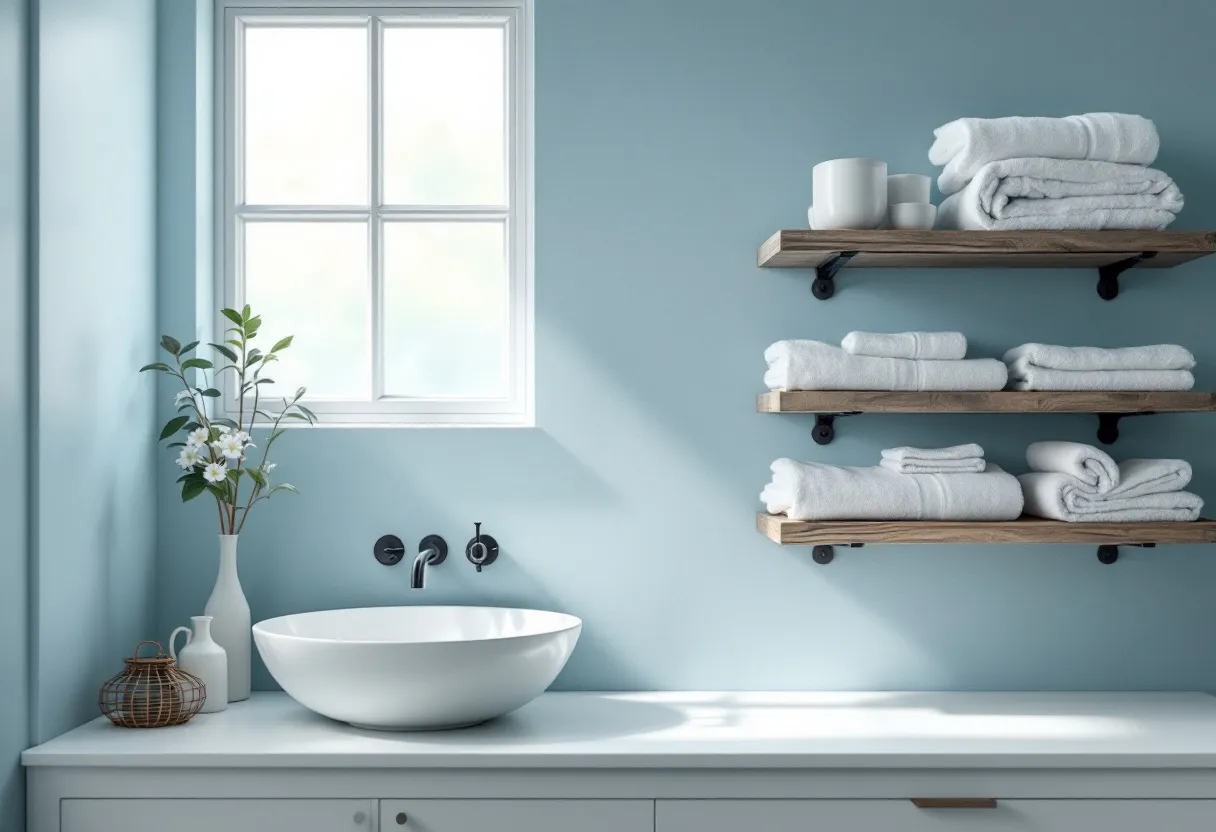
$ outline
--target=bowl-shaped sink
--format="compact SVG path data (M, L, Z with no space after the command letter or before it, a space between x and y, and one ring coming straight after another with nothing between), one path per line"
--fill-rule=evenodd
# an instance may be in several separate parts
M576 616L544 611L485 607L419 606L346 609L297 614L261 621L252 628L257 647L271 674L287 693L304 706L327 717L360 727L383 730L432 730L473 725L513 711L539 696L555 680L574 648L583 623Z

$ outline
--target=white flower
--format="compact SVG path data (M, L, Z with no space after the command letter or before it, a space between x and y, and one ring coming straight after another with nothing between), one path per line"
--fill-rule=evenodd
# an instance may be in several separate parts
M250 443L251 439L250 434L240 429L235 435L238 441L244 444Z
M179 407L187 402L196 402L198 397L191 391L184 390L177 393L174 400L174 404Z
M211 443L211 447L227 458L232 459L238 459L243 455L244 449L244 445L239 439L239 434L225 433L215 441Z
M224 463L220 462L214 462L206 465L203 474L205 480L212 483L218 483L226 480L227 469Z
M231 432L231 429L226 425L216 425L217 432L221 435L225 435Z
M196 465L203 461L197 446L188 445L182 449L175 463L184 470L190 470Z
M261 466L264 473L268 475L277 467L277 463L267 462Z
M207 428L203 427L198 427L189 434L186 441L188 447L199 448L206 444L209 438L209 433Z

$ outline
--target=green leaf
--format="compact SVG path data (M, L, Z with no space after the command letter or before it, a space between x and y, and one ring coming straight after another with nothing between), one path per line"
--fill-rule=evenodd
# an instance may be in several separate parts
M271 384L275 383L273 379L267 378L259 378L253 383L254 385Z
M260 469L255 468L251 469L241 469L246 470L250 478L261 487L263 488L267 487L267 481L264 473Z
M244 327L244 332L247 337L251 337L260 327L262 323L260 316L259 316L246 320Z
M181 348L180 342L168 335L162 335L161 346L168 352L173 355L179 355Z
M199 392L201 396L212 398L217 398L221 396L221 391L215 388L208 388Z
M286 429L280 428L273 432L267 440L264 451L268 454L271 447L277 438L286 432Z
M268 497L281 490L290 491L288 492L299 494L298 489L293 485L286 483L283 483L274 485L267 493Z
M221 309L221 314L234 323L239 327L243 325L244 319L240 312L229 308ZM248 310L249 306L245 306L246 310Z
M186 447L187 443L181 442L175 442L167 445L166 447L170 448L181 447Z
M271 352L277 352L290 346L293 340L293 336L288 335L280 340L272 347Z
M228 498L227 490L216 484L205 483L206 490L221 500L226 502Z
M143 366L139 371L140 372L151 370L155 370L165 372L172 372L172 368L163 363L158 362Z
M198 346L200 342L196 340L182 347L180 351L179 355L184 355L194 350Z
M229 427L235 430L240 430L240 426L233 420L228 418L219 418L211 420L213 425L221 425Z
M237 355L233 350L226 346L214 343L208 344L226 358L226 359L234 364L238 363L239 359Z
M297 401L303 397L306 391L306 387L301 387L297 389L297 390L293 401Z
M246 470L241 468L232 468L227 470L226 476L229 481L236 484L246 472Z
M242 314L242 319L245 321L249 321L251 314L251 307L248 303L243 307Z
M158 441L162 441L182 429L189 421L189 416L177 416L166 423L160 434Z
M212 362L206 359L198 358L192 358L182 362L181 366L182 370L195 368L202 369L210 369L214 366Z
M300 413L296 413L295 412L291 413L285 414L285 418L291 418L300 420L305 421L309 421L307 417Z
M308 408L304 406L297 403L296 407L306 415L309 419L310 423L315 423L317 419L316 415Z
M206 482L198 479L189 479L183 485L181 498L183 502L187 502L195 498L208 489Z

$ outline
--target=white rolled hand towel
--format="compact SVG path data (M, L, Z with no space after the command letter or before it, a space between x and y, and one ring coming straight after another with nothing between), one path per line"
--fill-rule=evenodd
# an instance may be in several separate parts
M995 161L1026 157L1078 160L1092 160L1148 166L1156 159L1160 143L1157 129L1152 121L1137 115L1114 113L1091 113L1060 118L1036 117L960 118L934 130L935 140L929 151L929 159L934 165L945 166L938 180L939 191L947 196L963 189L983 166Z
M1169 175L1152 168L1096 161L1065 161L1041 158L1021 158L992 162L982 168L964 189L946 198L939 207L937 228L948 229L1004 231L1041 230L1163 229L1172 223L1184 205L1182 193Z
M771 464L772 478L760 496L770 514L782 513L794 520L930 520L995 521L1017 519L1023 508L1022 489L1015 478L993 465L984 473L934 474L900 474L881 467L842 467L782 458Z
M967 341L961 332L921 332L879 333L853 331L844 337L841 344L845 352L855 355L909 359L938 360L960 360L966 357Z
M1198 495L1183 490L1127 496L1098 495L1074 477L1063 473L1030 473L1017 477L1023 492L1026 514L1069 522L1189 522L1199 518L1204 502Z
M1032 471L1065 474L1074 478L1097 493L1107 492L1119 485L1121 481L1120 467L1109 454L1093 446L1081 443L1061 441L1042 441L1029 444L1026 453L1026 461Z
M917 360L851 355L839 347L813 340L782 340L767 347L764 356L769 366L763 381L770 390L866 390L889 391L986 391L1003 389L1007 379L1007 368L1002 362L991 359L952 361Z
M906 474L980 473L986 470L983 448L976 443L940 448L915 448L906 446L882 450L880 465L890 470Z

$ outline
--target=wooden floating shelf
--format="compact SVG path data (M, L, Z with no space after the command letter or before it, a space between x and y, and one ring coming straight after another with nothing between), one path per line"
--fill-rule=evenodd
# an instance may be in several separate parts
M1118 295L1118 275L1129 268L1168 268L1216 253L1216 231L1024 231L1020 232L868 230L846 231L779 230L758 249L758 266L772 268L816 268L815 296L823 300L834 295L834 277L844 268L1099 268L1099 295L1108 301Z
M1118 423L1123 416L1167 413L1216 412L1216 393L1204 392L995 391L989 392L798 391L774 391L757 395L757 412L816 414L817 420L811 435L818 444L828 444L835 436L834 420L837 416L865 413L1078 413L1097 414L1099 418L1098 439L1105 444L1113 444L1119 436Z
M1013 521L991 522L919 521L795 521L784 516L757 512L757 531L781 545L809 545L815 547L814 557L817 562L828 563L833 559L832 546L860 546L870 543L918 544L1095 544L1099 546L1098 557L1104 563L1114 563L1119 545L1153 547L1157 544L1216 544L1216 521L1205 519L1189 522L1111 523L1072 523L1025 516Z

